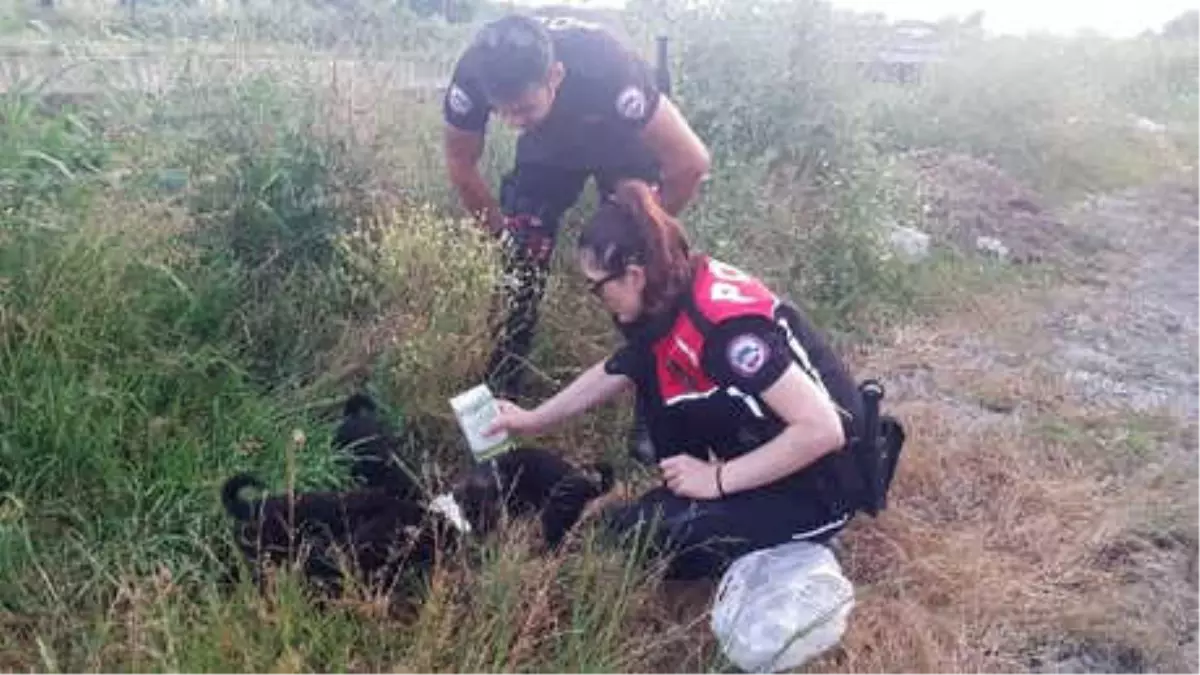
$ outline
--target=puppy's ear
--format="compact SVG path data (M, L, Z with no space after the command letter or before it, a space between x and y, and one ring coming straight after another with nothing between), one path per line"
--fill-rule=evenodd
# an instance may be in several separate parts
M475 530L481 534L485 534L491 531L499 520L500 503L500 494L490 467L481 466L474 468L453 487L452 493L467 519Z
M229 515L239 521L246 522L257 518L260 507L258 500L252 501L244 499L241 495L242 490L249 488L254 488L261 491L265 489L264 485L252 475L245 473L234 475L223 484L221 496L223 506Z
M364 393L355 393L346 402L343 409L343 413L345 417L355 417L362 413L368 413L373 414L377 412L378 408L374 400L368 395Z

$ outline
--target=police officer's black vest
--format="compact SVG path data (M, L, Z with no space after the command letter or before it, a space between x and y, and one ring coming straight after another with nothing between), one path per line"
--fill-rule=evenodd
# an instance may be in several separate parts
M736 268L712 258L702 257L696 266L690 293L685 293L676 312L655 330L630 337L651 355L646 371L640 374L639 397L659 459L682 451L707 461L710 452L722 459L731 459L760 447L783 431L786 425L760 398L717 384L700 363L711 328L729 319L758 315L781 327L787 335L791 358L830 396L841 418L847 439L858 436L861 425L861 400L851 378L835 355L800 313L773 293L762 282ZM849 450L839 450L823 457L814 464L774 484L766 489L802 489L821 496L835 513L851 510L862 485Z

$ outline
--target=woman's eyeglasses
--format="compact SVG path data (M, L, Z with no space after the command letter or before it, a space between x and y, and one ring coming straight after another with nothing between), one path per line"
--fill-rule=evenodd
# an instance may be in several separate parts
M589 292L595 296L600 297L603 287L610 282L615 280L623 276L626 271L622 270L621 271L613 272L597 280L590 282L589 287Z

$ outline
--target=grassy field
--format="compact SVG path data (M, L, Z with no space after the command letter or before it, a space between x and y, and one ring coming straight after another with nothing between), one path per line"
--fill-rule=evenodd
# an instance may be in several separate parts
M631 556L583 538L561 557L537 558L520 529L482 547L478 561L448 560L413 606L393 607L366 592L320 609L286 576L270 599L217 583L232 549L216 489L234 471L253 469L276 489L338 486L346 476L327 448L338 406L348 392L365 385L383 399L397 424L425 440L406 455L435 490L467 460L445 400L477 382L488 354L487 317L498 269L494 246L462 221L443 175L438 97L423 86L442 77L472 28L371 4L256 3L222 13L156 4L133 13L82 5L47 11L9 1L0 20L4 53L21 62L0 101L0 670L678 671L723 668L707 632L703 590L664 588ZM1136 40L962 38L947 61L914 86L868 81L853 66L846 17L817 2L646 2L631 2L625 28L648 55L660 29L671 35L678 101L714 153L714 175L685 221L701 247L758 273L795 299L849 352L870 351L882 335L964 309L986 294L1060 278L1061 269L1008 267L944 246L917 266L884 257L887 223L920 224L924 215L904 159L913 150L936 148L986 160L1059 205L1196 167L1196 42L1147 37ZM982 596L968 572L1023 581L1052 555L1033 540L1048 530L1022 530L989 549L990 528L1032 522L1084 539L1097 503L1111 499L1112 465L1072 464L1067 471L1038 453L1081 446L1149 453L1163 442L1194 443L1194 428L1139 415L1114 428L1047 407L1033 437L990 429L967 434L970 473L947 454L914 455L892 515L863 524L847 544L847 563L866 600L843 656L816 669L1024 669L1021 654L1087 620L1049 594L1030 599L1014 584ZM616 344L608 320L584 295L568 252L589 196L573 214L558 255L534 355L536 395L547 394ZM548 439L576 458L610 456L632 484L647 478L623 456L629 412L615 405ZM891 564L880 541L902 541L904 558L928 561L909 581L923 590L898 600L872 563ZM958 426L933 401L904 410L929 444L952 445ZM1048 397L1022 372L988 390L986 379L955 384L979 397ZM1182 500L1183 487L1138 475L1119 494ZM488 149L487 168L493 180L511 163L512 135L502 131ZM906 357L903 343L856 362L882 372ZM1141 634L1129 638L1150 669L1172 664ZM1171 512L1163 521L1195 542L1195 514ZM914 515L933 511L947 522L945 538L923 529ZM144 59L126 68L95 68L97 54ZM998 514L971 506L990 499L1021 506ZM1137 127L1137 116L1164 126L1162 132Z

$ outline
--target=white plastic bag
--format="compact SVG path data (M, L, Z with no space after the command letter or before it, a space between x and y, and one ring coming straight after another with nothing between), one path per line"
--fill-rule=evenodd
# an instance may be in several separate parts
M753 552L736 560L724 574L714 599L711 626L725 656L743 672L775 672L796 668L835 646L844 634L849 614L854 605L853 585L843 574L836 558L827 547L807 542L794 542Z

